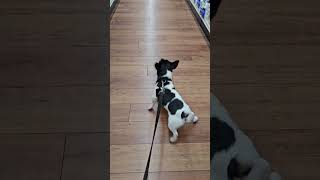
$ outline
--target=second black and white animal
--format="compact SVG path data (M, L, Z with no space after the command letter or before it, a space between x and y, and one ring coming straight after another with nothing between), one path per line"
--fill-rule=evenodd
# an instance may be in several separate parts
M247 135L243 133L231 118L231 117L225 108L218 99L217 97L212 95L211 98L211 120L210 124L211 140L210 147L211 151L210 155L211 163L211 180L281 180L281 176L276 172L273 172L269 164L257 151L254 145Z
M164 92L162 100L162 106L167 110L168 114L168 127L172 133L172 135L170 138L170 142L173 143L177 141L178 137L178 129L186 123L196 123L198 120L198 118L188 105L182 98L182 97L179 93L175 88L172 77L172 73L174 69L176 69L179 63L179 59L173 62L163 59L162 58L159 62L155 63L155 67L157 71L157 80L155 84L155 91L152 96L152 105L149 109L149 111L153 111L157 108L159 93L162 87Z

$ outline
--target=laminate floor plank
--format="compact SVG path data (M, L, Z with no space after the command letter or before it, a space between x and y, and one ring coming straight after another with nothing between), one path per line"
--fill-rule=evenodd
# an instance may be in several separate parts
M115 56L111 57L111 63L110 61L111 66L116 65L147 65L154 66L155 62L160 60L162 58L167 59L171 58L175 60L180 60L181 62L179 63L183 64L194 65L205 65L209 66L210 62L207 60L210 59L205 53L204 55L198 54L200 55L190 56L176 56L178 55L170 56L123 56Z
M206 180L210 179L210 172L208 171L188 171L186 172L153 172L149 173L149 175L148 179L153 180L164 180L162 179L169 180ZM111 179L116 180L138 180L143 179L143 173L124 173L122 174L111 174Z
M76 132L105 132L106 121L101 120L106 118L106 109L101 109L105 107L105 100L101 98L105 96L105 89L99 86L95 87L85 87L60 87L38 88L0 88L0 105L1 109L0 114L1 124L0 133L53 133Z
M188 143L186 144L180 143L174 145L170 144L155 144L152 159L150 163L150 172L169 171L181 171L204 170L209 170L210 165L208 160L209 154L209 143ZM144 172L145 166L147 159L147 155L149 151L150 145L148 144L140 144L138 145L111 145L111 168L110 170L111 174L115 173Z
M154 124L153 120L149 122L112 122L111 125L112 131L111 129L110 135L111 141L111 145L126 145L131 144L129 145L140 144L150 144L152 139ZM178 130L179 136L177 143L206 143L211 139L208 135L210 132L210 125L209 118L201 118L197 124L187 124ZM159 122L158 128L155 139L155 143L164 144L169 144L169 137L172 135L168 128L168 125L165 119L164 119Z
M39 134L27 135L0 135L0 147L1 145L0 153L0 157L1 161L0 166L0 179L7 180L15 179L16 180L28 179L37 180L60 180L65 139L64 135Z
M107 134L100 133L98 134L80 134L68 135L66 138L66 145L64 159L63 163L62 180L75 180L73 179L82 180L93 179L102 180L107 178L108 176L107 165L107 154L109 154L108 147L108 141Z

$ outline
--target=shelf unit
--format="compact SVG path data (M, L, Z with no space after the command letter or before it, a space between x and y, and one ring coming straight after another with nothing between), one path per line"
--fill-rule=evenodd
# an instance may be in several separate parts
M186 0L187 3L190 7L194 15L197 20L197 21L202 29L208 41L210 41L210 22L209 22L203 18L202 17L200 14L200 11L196 4L195 5L194 0Z

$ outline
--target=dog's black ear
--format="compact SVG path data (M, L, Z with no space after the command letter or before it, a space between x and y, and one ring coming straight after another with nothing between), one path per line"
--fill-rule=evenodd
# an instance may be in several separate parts
M176 69L179 63L179 60L177 60L171 63L171 69Z
M155 63L155 67L158 71L159 69L159 63Z

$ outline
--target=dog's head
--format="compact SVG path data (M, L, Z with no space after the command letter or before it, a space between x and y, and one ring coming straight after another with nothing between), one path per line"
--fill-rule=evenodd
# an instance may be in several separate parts
M158 77L164 76L165 75L169 76L171 79L171 74L173 70L177 68L179 61L180 60L173 61L175 62L170 62L170 61L165 59L161 59L159 62L155 63L155 69L156 67Z

